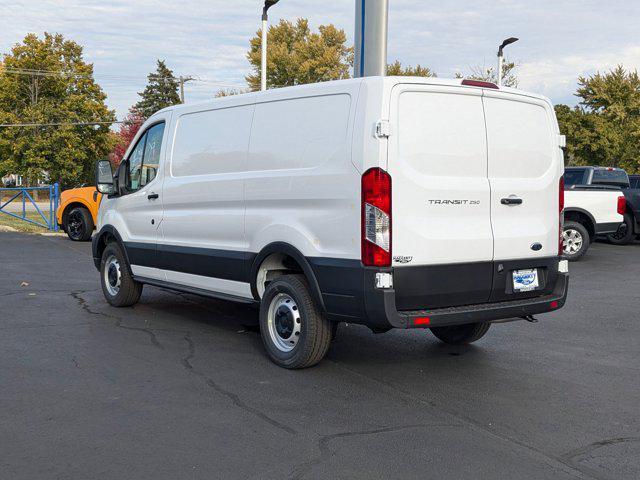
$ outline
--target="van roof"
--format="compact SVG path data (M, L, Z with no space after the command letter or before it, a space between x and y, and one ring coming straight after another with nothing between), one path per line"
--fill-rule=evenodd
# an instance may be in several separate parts
M258 100L269 99L279 99L295 93L308 94L317 91L321 93L325 90L330 88L334 91L341 86L347 88L362 84L369 84L387 87L389 89L398 84L409 84L455 86L466 88L481 88L474 86L462 86L463 79L449 79L434 77L396 76L378 76L339 80L272 89L265 92L250 92L226 97L222 97L207 101L174 106L165 108L161 112L189 109L200 106L215 105L222 103L234 103L233 99L241 100L243 104L252 99ZM545 96L508 87L501 86L498 91L539 99L551 104L550 100Z

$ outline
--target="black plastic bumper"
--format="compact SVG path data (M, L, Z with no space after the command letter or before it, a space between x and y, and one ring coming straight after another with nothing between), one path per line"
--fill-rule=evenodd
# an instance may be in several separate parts
M395 291L391 289L384 290L375 295L367 295L367 303L368 324L375 328L383 329L390 328L425 328L512 319L516 320L523 317L554 311L563 307L566 301L568 290L569 278L568 274L558 274L555 278L555 284L552 291L541 296L535 297L445 308L397 311L395 300Z

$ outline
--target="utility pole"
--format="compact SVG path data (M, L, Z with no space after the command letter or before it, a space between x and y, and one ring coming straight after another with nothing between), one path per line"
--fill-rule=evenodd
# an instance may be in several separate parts
M180 101L183 105L185 103L184 86L186 82L194 80L194 78L190 76L188 77L181 76L179 77L180 95Z
M498 73L497 71L498 86L502 86L503 76L503 68L504 56L503 49L507 46L518 41L520 39L513 37L505 39L499 47L498 54Z
M389 0L356 0L356 18L354 72L354 77L379 76L385 76L387 71L387 49Z
M262 16L262 29L261 52L261 91L265 91L267 88L267 45L268 23L268 12L269 8L276 4L280 0L265 0Z

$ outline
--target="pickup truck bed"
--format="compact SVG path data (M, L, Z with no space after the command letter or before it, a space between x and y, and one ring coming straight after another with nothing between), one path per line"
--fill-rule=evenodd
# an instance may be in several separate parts
M620 198L624 198L620 189L600 186L573 186L565 190L565 223L563 233L564 254L571 260L576 260L584 255L597 235L615 234L623 223L623 216L620 212Z

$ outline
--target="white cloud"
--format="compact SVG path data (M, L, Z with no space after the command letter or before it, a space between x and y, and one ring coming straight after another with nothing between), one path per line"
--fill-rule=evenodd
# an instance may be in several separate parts
M575 92L578 77L592 74L598 71L607 71L619 65L623 65L627 70L640 70L640 46L627 46L616 52L595 52L583 55L573 55L553 57L524 63L517 69L521 88L528 90L541 92L552 98L561 98L569 93Z
M390 5L389 61L399 59L406 64L420 63L433 69L442 77L453 76L457 70L467 71L474 65L494 65L497 46L503 38L514 35L522 38L506 52L521 63L519 71L522 87L546 94L556 101L570 99L577 76L621 63L628 67L638 67L638 47L625 40L637 37L640 2L610 0L605 4L595 0L495 0L489 3L466 0L431 2L420 0L391 0ZM194 75L228 84L241 84L250 69L245 57L249 39L259 27L261 0L180 0L172 2L157 0L38 0L0 0L3 23L0 32L0 52L4 52L30 32L59 32L83 45L86 59L94 64L97 79L108 94L108 102L122 116L137 99L157 58L163 58L177 74ZM308 17L313 26L330 22L346 30L351 43L353 36L355 0L283 0L270 11L272 20ZM210 98L216 89L215 85L195 82L187 85L187 98L194 101Z

